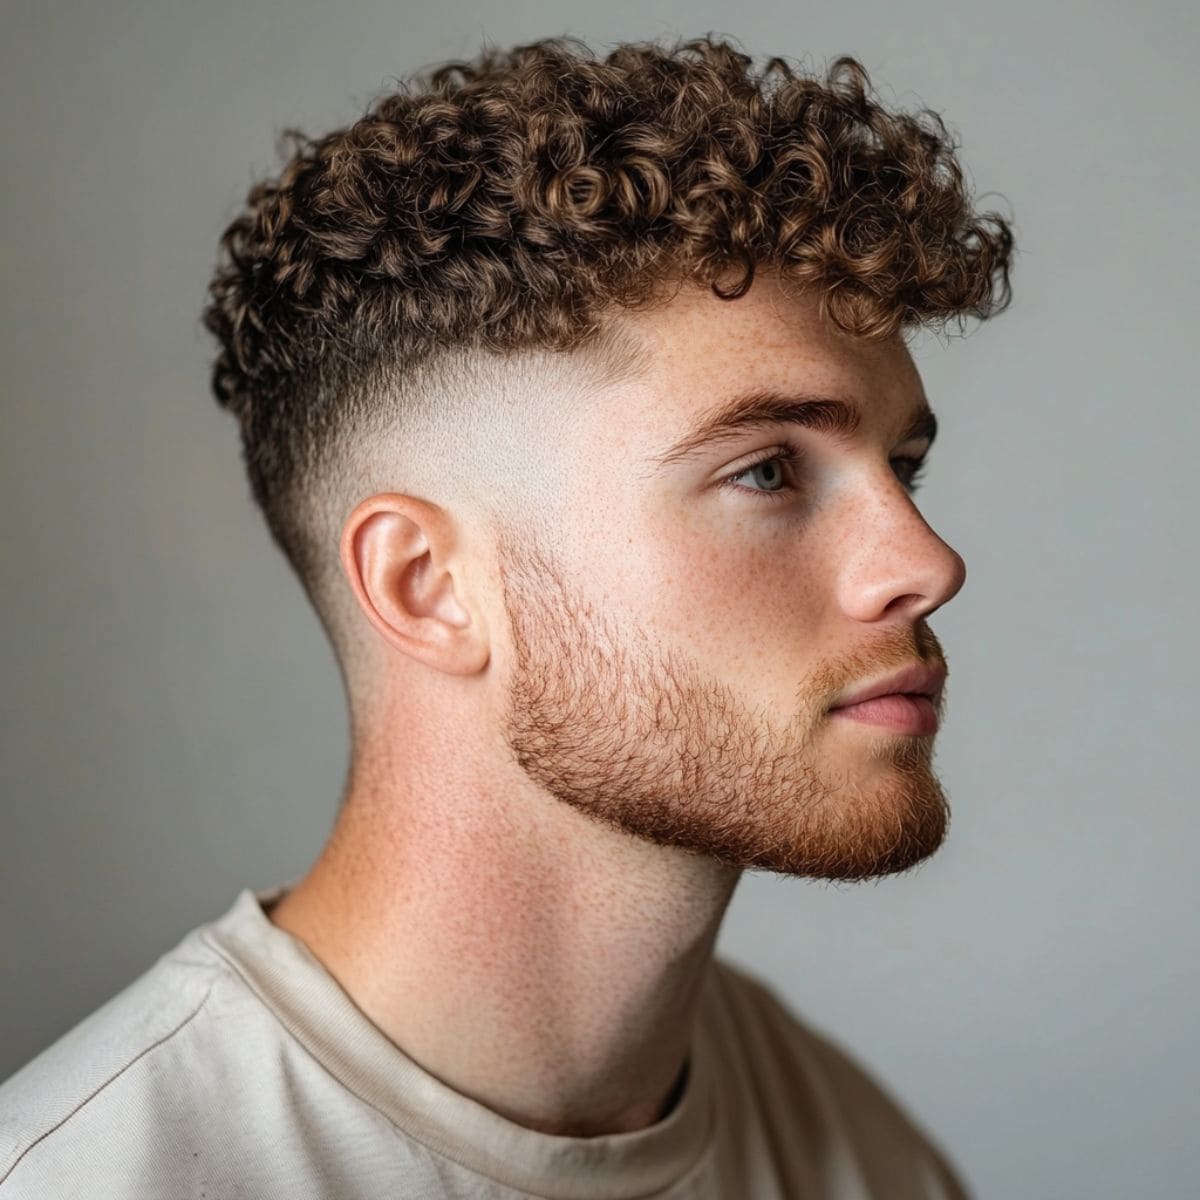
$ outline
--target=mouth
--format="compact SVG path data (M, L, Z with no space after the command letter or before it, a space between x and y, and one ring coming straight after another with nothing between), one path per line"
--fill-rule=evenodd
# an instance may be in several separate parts
M939 725L937 706L940 700L947 674L944 664L928 665L922 661L914 660L901 668L842 694L831 707L830 712L844 719L881 727L900 733L929 736L936 733Z
M929 736L937 733L939 725L938 714L932 697L923 693L888 693L855 703L830 709L831 715L850 721L888 729L898 733Z

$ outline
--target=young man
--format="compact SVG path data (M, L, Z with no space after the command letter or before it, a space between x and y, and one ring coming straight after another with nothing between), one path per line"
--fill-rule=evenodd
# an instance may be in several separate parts
M945 1199L966 1194L945 1156L864 1068L786 1009L768 987L712 955L720 923L742 870L851 881L909 869L939 848L949 815L931 760L947 665L927 619L963 586L964 562L923 520L912 495L937 429L903 335L953 316L987 317L1007 305L1012 234L1001 218L972 213L950 139L935 114L890 114L869 97L862 67L842 58L817 82L706 37L674 48L625 44L599 60L574 40L554 39L442 68L320 141L297 140L280 178L258 186L227 233L206 322L220 342L214 390L239 421L253 494L329 631L343 672L353 725L353 756L335 828L317 862L295 886L249 891L0 1089L0 1198L300 1197L823 1198Z

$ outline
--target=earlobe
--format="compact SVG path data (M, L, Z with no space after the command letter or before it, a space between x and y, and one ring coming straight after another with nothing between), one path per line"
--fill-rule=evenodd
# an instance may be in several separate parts
M486 632L478 609L464 604L465 575L454 570L456 542L452 523L432 505L403 495L375 495L359 504L344 524L339 550L342 567L361 609L376 631L394 648L438 670L452 674L474 674L486 664L489 654Z

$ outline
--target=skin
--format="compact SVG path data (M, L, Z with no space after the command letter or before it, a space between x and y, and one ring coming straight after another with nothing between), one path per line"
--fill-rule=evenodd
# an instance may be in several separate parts
M683 1087L698 996L722 918L744 868L812 878L864 879L908 869L937 850L947 832L947 802L932 768L933 736L903 734L829 715L838 696L916 660L944 666L944 654L925 620L963 586L964 562L924 521L893 462L926 449L899 436L924 390L904 342L850 339L820 317L814 300L760 273L748 294L731 303L690 285L660 308L624 316L650 352L645 373L602 389L557 434L537 515L521 527L487 526L411 495L377 494L360 503L343 526L340 560L364 616L379 636L380 667L371 705L355 711L354 760L339 821L317 863L268 915L307 944L371 1020L425 1070L519 1124L556 1135L589 1136L642 1129L667 1115ZM792 426L750 431L656 474L647 465L717 401L753 386L854 396L863 420L850 439ZM778 489L779 474L739 469L786 436L804 451L791 495L773 502L752 493ZM718 489L733 474L747 492Z

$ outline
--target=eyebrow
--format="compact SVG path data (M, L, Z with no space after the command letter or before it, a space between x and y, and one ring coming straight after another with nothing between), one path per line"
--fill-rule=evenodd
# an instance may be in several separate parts
M850 398L810 393L785 393L770 389L759 389L731 398L705 414L695 426L665 452L649 457L655 472L690 458L712 445L740 437L747 431L775 424L794 424L842 439L849 439L861 426L861 411ZM937 434L937 418L927 404L923 403L915 411L901 435L902 442L925 437L932 444Z

